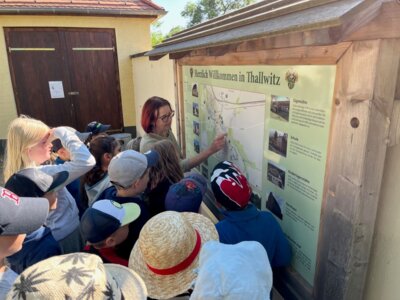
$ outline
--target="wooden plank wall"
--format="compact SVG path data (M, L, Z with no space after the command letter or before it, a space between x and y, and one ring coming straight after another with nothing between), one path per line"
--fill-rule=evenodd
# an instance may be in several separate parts
M327 198L322 210L322 224L320 232L318 265L314 289L314 299L362 299L373 235L389 132L389 128L397 80L400 55L400 39L386 39L386 40L355 41L339 62L337 68L336 93L335 97L336 111L333 123L327 184L328 189Z

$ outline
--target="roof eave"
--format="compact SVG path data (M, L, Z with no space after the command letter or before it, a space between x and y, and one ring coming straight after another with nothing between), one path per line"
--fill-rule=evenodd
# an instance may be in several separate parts
M325 30L325 34L329 34L325 29L332 29L337 28L339 32L346 23L345 16L353 15L353 10L359 11L370 11L369 15L362 15L364 21L368 21L379 9L381 5L381 1L373 0L342 0L332 2L326 1L326 3L301 11L292 12L286 15L270 18L249 24L244 20L229 24L224 25L219 28L211 28L200 33L196 33L192 34L188 33L177 38L165 41L146 53L151 59L156 59L164 55L224 45L264 37L270 37L303 31L320 30ZM338 35L337 39L341 38ZM336 9L331 10L332 7Z
M136 17L158 17L166 14L166 10L147 10L139 11L141 10L115 9L111 9L79 8L50 8L46 7L40 8L23 8L12 7L8 8L0 8L0 15L69 15L86 16L90 15L95 16L113 16Z
M145 53L145 56L149 56L150 60L156 60L165 55L168 54L184 52L188 51L225 45L232 43L236 43L255 39L265 37L271 37L276 36L283 35L295 32L306 31L320 29L332 28L337 27L341 25L336 19L335 21L327 22L324 24L318 24L318 27L314 26L310 26L307 28L304 27L296 29L289 30L287 29L279 31L273 32L265 32L261 33L256 31L252 34L234 36L229 34L221 34L222 37L220 38L216 37L214 41L212 41L212 36L208 36L209 40L206 42L204 38L202 43L201 38L197 39L189 40L174 44L169 45L162 47L155 48ZM216 34L216 36L220 35L220 34Z

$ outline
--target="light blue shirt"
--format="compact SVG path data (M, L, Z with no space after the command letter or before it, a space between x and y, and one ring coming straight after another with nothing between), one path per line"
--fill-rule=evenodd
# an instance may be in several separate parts
M18 276L19 275L10 269L11 268L6 267L6 271L4 272L0 272L0 300L2 300L6 299L6 296L7 294L10 290L15 280Z

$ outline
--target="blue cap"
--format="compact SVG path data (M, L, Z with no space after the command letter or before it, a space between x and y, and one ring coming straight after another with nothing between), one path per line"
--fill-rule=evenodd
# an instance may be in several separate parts
M84 239L90 243L97 243L106 239L122 226L126 225L136 220L140 215L141 210L138 204L134 203L127 203L121 204L111 200L100 200L95 202L92 206L86 210L81 219L80 228Z
M180 212L198 212L204 195L207 189L207 180L201 175L196 173L192 173L177 183L171 185L165 199L165 206L166 210L170 210Z
M112 126L110 125L106 125L96 121L91 121L87 126L85 131L88 132L90 132L95 135L106 131Z
M22 197L43 197L46 193L59 190L64 187L69 175L69 171L61 171L52 175L50 175L42 171L38 168L27 168L21 170L14 174L9 178L5 184L5 188L17 194Z

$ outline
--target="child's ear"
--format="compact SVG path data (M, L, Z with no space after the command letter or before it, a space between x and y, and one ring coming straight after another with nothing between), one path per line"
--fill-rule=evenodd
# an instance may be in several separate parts
M104 161L108 161L107 162L111 161L112 157L113 157L111 153L104 153L103 156Z
M134 188L136 189L139 183L140 179L138 180L136 180L133 185Z
M111 236L106 239L105 242L105 247L103 248L107 248L114 247L116 244L116 242L112 234Z

